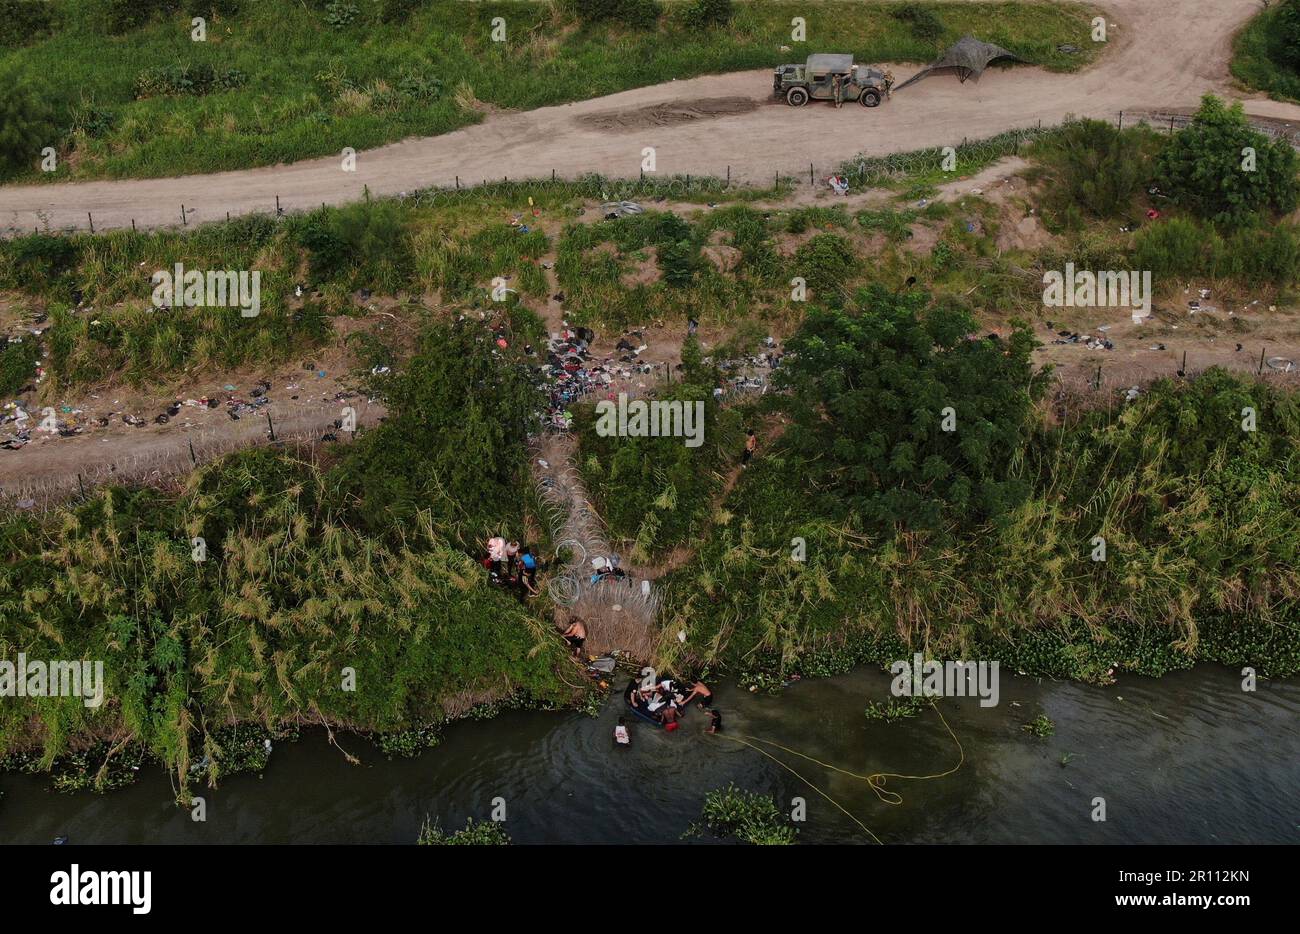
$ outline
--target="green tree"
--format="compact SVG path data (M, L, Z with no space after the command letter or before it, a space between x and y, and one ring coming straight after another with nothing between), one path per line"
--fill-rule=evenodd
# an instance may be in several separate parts
M0 177L11 175L24 168L33 167L39 162L42 148L56 145L58 140L51 111L40 88L25 75L12 66L0 67Z
M331 475L358 525L380 534L410 520L418 510L429 510L437 527L465 547L472 548L490 530L518 523L519 489L526 480L527 441L543 403L528 370L513 349L498 353L489 333L478 323L433 324L422 336L416 355L395 373L375 378L368 388L381 396L390 411L384 424L361 435Z
M1274 22L1274 37L1279 56L1283 64L1300 72L1300 0L1284 0L1276 15Z
M1288 212L1295 209L1298 195L1297 174L1300 169L1300 158L1287 142L1271 139L1250 127L1239 101L1229 106L1213 95L1206 95L1190 126L1176 134L1157 159L1156 174L1159 184L1180 204L1202 217L1228 227L1248 225L1267 212Z
M1027 495L1028 485L1014 476L1011 467L1023 445L1033 403L1037 395L1030 356L1034 343L1030 330L1019 324L1007 340L969 338L978 326L968 312L943 305L927 309L928 296L919 292L897 295L875 285L858 293L859 311L813 309L791 341L776 380L793 390L795 423L787 435L792 450L804 459L809 483L840 506L860 511L869 520L915 528L937 528L948 518L972 523L1001 513Z

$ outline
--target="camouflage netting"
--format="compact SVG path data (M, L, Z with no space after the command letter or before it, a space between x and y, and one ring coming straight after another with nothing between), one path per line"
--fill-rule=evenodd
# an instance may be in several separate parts
M989 64L998 59L1007 59L1019 62L1025 62L1022 58L997 45L979 40L971 35L966 35L946 51L942 56L893 90L897 91L938 71L954 71L963 83L970 77L978 79Z

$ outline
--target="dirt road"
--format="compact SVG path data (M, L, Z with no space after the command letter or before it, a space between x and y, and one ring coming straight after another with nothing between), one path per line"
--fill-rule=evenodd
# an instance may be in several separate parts
M330 158L207 176L0 188L0 230L27 230L46 224L55 229L86 227L91 212L96 228L180 226L182 204L190 224L223 219L227 213L274 212L277 197L285 211L358 200L365 189L381 195L487 179L577 175L590 172L630 178L640 173L643 147L655 147L658 173L724 174L729 166L735 181L764 183L776 173L805 174L811 160L822 175L859 152L875 155L958 143L1039 122L1055 123L1069 115L1113 118L1116 112L1190 108L1208 91L1242 98L1231 88L1227 69L1233 33L1258 10L1258 0L1107 0L1099 5L1110 13L1109 47L1098 63L1078 74L1051 74L1035 68L988 71L977 84L942 75L920 82L873 110L812 105L797 111L772 101L767 71L742 72L673 82L564 106L489 116L483 123L442 136L404 141L360 154L355 173L342 172L341 159ZM1255 96L1246 103L1249 113L1300 122L1300 108ZM892 66L900 83L916 70L916 65Z

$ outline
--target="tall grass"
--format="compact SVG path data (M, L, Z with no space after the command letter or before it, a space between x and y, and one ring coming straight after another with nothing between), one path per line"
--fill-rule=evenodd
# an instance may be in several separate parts
M936 41L922 40L888 12L895 3L742 2L730 26L696 31L667 15L654 30L582 25L560 5L523 2L419 3L406 21L384 22L363 4L363 14L342 29L327 25L321 6L293 0L263 0L241 4L238 13L209 16L207 42L190 41L190 9L163 16L120 35L111 35L99 0L52 0L58 30L23 47L0 48L0 61L12 60L48 81L68 135L63 148L77 150L52 176L31 170L29 180L166 176L236 169L368 148L411 136L445 133L482 119L468 100L523 111L707 73L770 67L793 54L777 51L790 41L790 18L801 15L818 43L869 61L929 61L942 43L972 31L1050 69L1070 70L1086 64L1094 44L1086 41L1091 11L1083 5L1027 3L934 3L945 30ZM163 94L136 100L137 81L153 68L203 67L244 76L243 85L205 94ZM500 15L507 22L507 42L491 41L491 20ZM1086 51L1070 57L1056 50L1068 42Z

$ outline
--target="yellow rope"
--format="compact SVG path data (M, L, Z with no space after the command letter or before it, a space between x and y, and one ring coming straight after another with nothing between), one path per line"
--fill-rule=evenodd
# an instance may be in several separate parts
M900 805L904 801L900 794L885 787L888 778L907 780L926 780L942 778L954 773L961 768L965 760L962 744L935 703L932 707L956 744L959 754L958 764L943 772L929 775L912 775L880 772L864 775L847 770L822 761L776 742L755 737L748 737L756 742L765 744L812 762L822 767L866 782L883 804ZM878 844L883 843L871 830L841 805L789 765L740 736L725 734L712 734L749 746L788 770L851 819Z
M723 733L716 733L712 735L742 744L751 748L775 762L790 772L815 791L852 820L879 845L883 845L882 841L854 815L809 780L788 765L764 750L740 737Z

